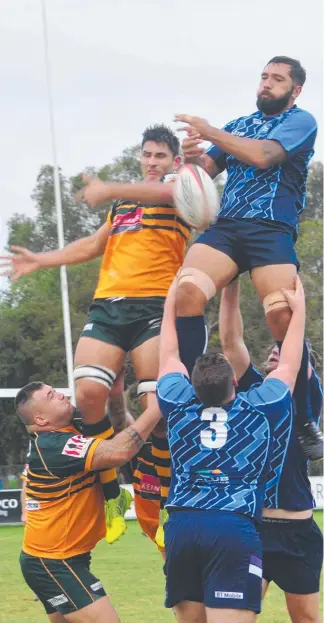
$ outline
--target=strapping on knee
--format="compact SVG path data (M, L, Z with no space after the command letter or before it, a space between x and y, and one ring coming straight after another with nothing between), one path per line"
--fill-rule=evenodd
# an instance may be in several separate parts
M279 290L274 292L267 295L263 300L263 305L266 316L271 311L280 309L285 307L289 308L289 304L285 295L282 291Z
M216 288L214 283L207 273L195 268L184 268L179 272L178 279L178 285L185 282L192 283L201 290L206 297L207 301L214 297L216 293Z
M137 389L137 396L140 398L151 392L156 392L157 383L157 379L143 379L138 382Z
M74 370L74 381L84 379L98 383L103 385L110 390L116 378L116 373L112 370L101 365L87 365L77 366Z

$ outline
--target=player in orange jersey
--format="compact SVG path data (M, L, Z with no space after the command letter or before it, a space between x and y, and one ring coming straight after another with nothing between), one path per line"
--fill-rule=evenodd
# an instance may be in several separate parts
M42 382L33 382L21 389L16 396L16 409L30 436L31 444L26 481L26 524L20 561L22 572L27 583L40 599L52 623L62 623L67 620L73 623L107 623L120 623L119 618L97 577L90 570L91 551L105 535L104 497L98 474L100 470L119 466L131 459L143 446L150 433L161 417L154 394L148 395L148 407L136 422L108 441L84 437L73 425L74 407L65 396Z
M83 417L85 435L100 435L107 440L114 432L105 414L105 407L113 383L124 362L126 353L130 352L138 383L138 393L145 409L147 392L155 389L158 367L159 335L165 297L176 273L182 264L186 245L190 235L189 227L178 217L173 206L167 200L170 195L165 184L165 193L161 192L162 182L167 175L176 171L181 162L178 138L166 127L161 125L146 129L142 139L141 168L145 184L104 184L98 180L85 189L85 194L95 187L97 194L113 187L113 197L124 199L115 203L107 218L107 222L94 234L69 244L64 249L43 253L35 253L20 247L13 247L14 255L3 261L10 264L11 278L15 279L39 269L81 263L103 255L99 278L89 316L78 343L75 355L75 373L77 406ZM107 540L112 543L126 530L124 514L130 504L129 493L119 489L115 470L108 470L101 475L107 506ZM157 471L161 482L162 504L167 495L170 478L170 459L164 430L161 425L154 433L152 450ZM153 190L158 187L155 202Z

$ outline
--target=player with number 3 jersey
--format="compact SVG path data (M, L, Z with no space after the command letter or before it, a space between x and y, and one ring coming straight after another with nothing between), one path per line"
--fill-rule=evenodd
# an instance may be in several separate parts
M281 352L279 365L258 388L236 395L235 388L237 384L233 369L225 356L214 351L204 354L197 360L190 383L186 369L180 361L175 323L175 302L176 280L171 288L166 303L162 326L158 397L160 409L167 422L174 481L167 505L171 517L165 527L166 549L166 607L173 607L178 621L190 621L219 623L224 620L239 623L253 623L260 609L261 597L262 563L261 545L254 521L262 517L265 482L273 450L279 442L285 455L292 427L292 395L302 355L305 318L305 305L302 283L297 279L295 293L286 293L292 312L292 318ZM275 436L275 428L280 420L280 438Z

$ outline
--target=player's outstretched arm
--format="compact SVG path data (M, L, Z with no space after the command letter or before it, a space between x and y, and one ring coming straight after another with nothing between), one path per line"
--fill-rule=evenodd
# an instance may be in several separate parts
M160 347L159 370L159 378L170 373L179 372L188 376L188 372L186 368L183 364L180 359L177 333L176 328L176 306L175 302L176 296L176 292L177 278L175 278L169 290L165 304L160 336ZM189 335L187 339L191 339Z
M91 470L99 470L111 467L117 467L126 463L135 456L141 448L158 422L161 416L156 397L154 393L147 394L148 403L148 407L132 426L130 426L118 434L111 440L105 441L101 441L95 449L91 465Z
M219 330L220 340L224 354L228 359L233 367L236 376L238 380L243 376L250 364L250 356L246 345L244 341L244 333L243 321L240 309L240 297L239 290L240 286L238 278L223 289L221 295L219 314Z
M291 393L293 393L302 358L305 324L305 298L303 286L298 275L296 278L296 288L294 292L282 290L287 300L292 311L292 317L284 340L281 349L279 363L277 369L269 374L266 378L277 378L281 380L289 386Z
M2 276L9 276L12 280L16 280L25 275L36 271L40 269L51 268L66 265L79 264L93 259L102 255L106 245L109 234L109 227L105 223L99 230L92 235L72 242L62 249L40 253L35 253L25 248L18 246L12 246L11 249L15 255L0 256L0 271Z
M107 201L114 200L127 200L152 204L158 204L160 203L172 205L173 199L172 184L151 183L142 182L133 184L129 183L103 182L98 178L93 178L86 176L82 176L86 185L78 194L78 198L86 202L89 207L96 207Z
M177 114L174 120L189 124L189 129L200 135L201 139L208 141L216 145L225 153L230 154L242 162L261 169L266 169L282 162L287 158L287 153L280 143L275 140L271 140L267 139L259 140L236 136L226 131L211 126L206 120L199 117L185 114ZM188 131L188 127L185 127L184 130Z

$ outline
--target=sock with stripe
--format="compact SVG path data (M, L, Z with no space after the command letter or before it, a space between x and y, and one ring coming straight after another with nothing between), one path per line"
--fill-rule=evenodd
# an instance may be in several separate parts
M115 468L110 468L105 470L100 471L100 481L102 485L105 499L106 501L117 498L119 496L120 490L119 484L117 478L117 473ZM114 435L114 430L111 424L110 418L106 415L103 419L96 423L92 424L83 424L83 434L84 436L100 438L106 440L111 439Z
M207 329L203 315L198 316L178 317L176 319L176 325L179 347L179 352L181 360L187 368L190 378L197 358L205 352L208 341L208 336Z
M151 435L152 443L152 455L155 468L160 480L161 493L160 508L163 509L169 493L171 478L171 459L167 437L158 437L153 434Z

